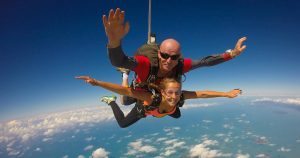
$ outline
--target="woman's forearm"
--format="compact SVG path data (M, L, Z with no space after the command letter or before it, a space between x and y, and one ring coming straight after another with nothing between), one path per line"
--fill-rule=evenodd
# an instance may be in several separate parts
M242 90L238 89L233 89L233 90L226 92L212 91L206 90L208 91L183 91L184 97L186 99L205 98L210 98L221 97L234 98L238 96L238 95L242 93Z
M228 97L227 92L210 91L196 91L196 94L197 98L208 98L223 97Z
M183 91L184 97L186 99L190 99L203 98L207 98L222 97L227 97L227 93L225 92L209 91Z
M132 96L131 88L125 87L122 86L117 84L106 82L101 81L97 80L95 80L95 84L94 85L98 86L113 92L117 93L121 95Z
M124 87L120 85L112 83L100 81L99 80L95 80L94 85L99 86L110 91L117 93L121 95L125 95L128 96L141 100L146 101L150 103L152 102L151 93L147 92L133 90L133 89L128 87Z

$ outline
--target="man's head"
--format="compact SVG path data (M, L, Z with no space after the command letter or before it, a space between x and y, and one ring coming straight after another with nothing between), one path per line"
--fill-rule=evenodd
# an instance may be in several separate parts
M159 68L161 71L168 72L172 70L178 63L178 60L181 55L181 50L179 42L174 39L167 39L163 41L160 46L160 50L158 52L159 63L160 67Z

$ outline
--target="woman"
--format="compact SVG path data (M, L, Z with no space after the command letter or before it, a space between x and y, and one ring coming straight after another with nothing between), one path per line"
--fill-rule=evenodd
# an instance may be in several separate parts
M139 100L143 100L144 102L143 106L139 106L142 104L136 104L134 108L129 112L127 116L124 116L124 114L119 107L115 102L116 98L115 96L106 96L101 98L101 101L105 102L110 105L113 111L115 117L120 127L124 128L129 126L136 122L140 119L149 115L156 117L162 117L168 115L175 118L179 118L180 114L179 107L181 107L186 99L205 98L224 97L233 98L240 94L242 90L236 89L232 90L228 92L204 91L181 91L181 83L172 78L167 78L163 79L158 87L153 85L152 86L159 93L154 93L143 91L137 91L131 88L107 82L100 81L92 78L88 76L80 76L76 79L81 79L94 86L99 86L106 89L119 94L129 96L135 98Z

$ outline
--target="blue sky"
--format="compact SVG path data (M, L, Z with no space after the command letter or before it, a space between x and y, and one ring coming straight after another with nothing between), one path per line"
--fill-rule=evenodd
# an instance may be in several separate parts
M78 75L89 75L101 80L120 83L120 74L116 72L109 62L105 46L107 41L102 24L101 18L103 14L107 14L110 8L120 7L126 11L126 18L131 24L130 32L123 41L123 48L128 55L132 55L137 48L146 41L148 4L148 0L96 0L84 1L80 0L68 1L39 1L35 0L29 1L14 0L0 2L0 70L1 74L0 81L0 120L45 112L49 112L89 105L99 105L98 98L102 95L113 94L105 90L87 85L73 78ZM247 0L243 1L233 0L224 1L220 0L205 1L177 0L172 1L162 0L153 0L152 30L157 34L158 41L171 37L177 39L182 45L182 50L185 57L198 58L213 54L224 52L226 49L233 48L238 38L248 36L246 51L240 56L233 60L214 67L198 69L187 74L187 78L184 84L184 89L195 90L207 89L224 91L234 88L242 88L245 95L278 95L299 96L300 92L299 58L300 18L300 2L293 0L268 0Z

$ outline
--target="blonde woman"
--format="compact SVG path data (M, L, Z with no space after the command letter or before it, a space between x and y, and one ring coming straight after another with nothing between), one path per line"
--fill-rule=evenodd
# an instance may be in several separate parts
M92 78L88 76L80 76L76 79L81 79L90 84L94 86L98 86L111 91L119 94L129 96L145 102L142 104L136 104L134 108L125 116L119 107L115 102L116 98L115 96L106 96L101 98L101 100L109 105L112 109L115 117L120 127L124 128L129 126L146 116L151 115L155 117L163 117L167 115L176 118L180 118L180 112L179 108L184 104L184 100L190 99L203 98L208 98L223 97L232 98L236 97L241 93L241 89L235 89L228 92L206 91L181 91L181 83L176 80L172 78L166 78L162 80L159 86L152 85L153 88L156 89L156 93L153 93L146 91L135 90L129 87L124 87L120 85L112 83L100 81Z

